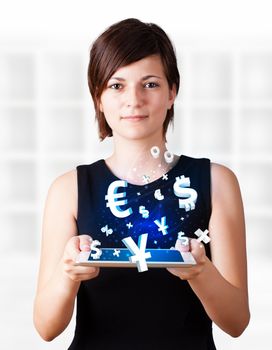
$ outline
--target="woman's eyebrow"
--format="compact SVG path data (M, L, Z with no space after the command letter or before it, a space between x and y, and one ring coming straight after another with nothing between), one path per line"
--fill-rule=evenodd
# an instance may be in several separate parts
M147 75L143 77L142 80L146 80L152 78L164 79L162 77L155 75Z
M141 79L142 81L152 78L164 79L162 77L155 75L147 75L141 78L143 79ZM116 77L114 76L109 79L111 80L124 81L127 80L121 77Z
M125 79L120 77L112 77L108 80L114 80L121 81L125 81Z

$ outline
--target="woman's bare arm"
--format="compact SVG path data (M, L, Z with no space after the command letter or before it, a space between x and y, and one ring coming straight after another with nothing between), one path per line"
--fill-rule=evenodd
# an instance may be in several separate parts
M245 227L243 205L239 185L236 177L232 171L226 167L218 164L211 164L212 204L212 212L209 227L209 233L211 240L211 245L212 263L206 258L206 262L202 273L198 275L195 279L189 280L190 285L198 296L211 319L222 329L233 336L239 336L244 330L248 324L250 317L248 301L247 276L246 248Z
M190 240L191 251L198 263L197 266L189 269L169 269L169 271L182 279L187 279L190 285L202 303L208 315L222 330L235 337L239 336L247 326L250 318L248 300L247 277L246 247L244 213L242 200L238 182L236 177L232 171L226 167L218 164L211 164L211 180L212 212L209 225L209 232L211 249L212 261L207 257L203 248L204 242L200 243L195 239ZM180 245L176 243L176 249L183 250Z
M77 236L76 218L77 212L77 179L76 169L57 178L50 187L47 195L43 218L42 235L41 256L37 289L34 305L34 323L37 330L43 339L49 341L53 339L58 335L66 328L70 321L73 313L75 299L81 280L89 279L94 277L98 274L99 270L91 267L73 266L74 259L80 250L89 250L90 242L90 237L86 235L81 236Z

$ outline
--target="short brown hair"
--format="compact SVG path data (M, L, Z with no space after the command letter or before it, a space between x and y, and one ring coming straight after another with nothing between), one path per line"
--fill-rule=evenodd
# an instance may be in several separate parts
M137 19L133 18L128 18L112 25L101 34L93 43L90 52L90 59L88 67L88 82L89 88L94 104L99 131L100 141L108 136L112 136L112 131L105 118L104 113L100 111L99 105L101 96L110 78L119 68L130 64L151 55L159 55L161 59L170 90L174 85L178 94L180 79L174 47L166 33L157 25L153 23L144 23ZM169 124L173 119L174 113L174 104L168 111L163 126L164 137Z

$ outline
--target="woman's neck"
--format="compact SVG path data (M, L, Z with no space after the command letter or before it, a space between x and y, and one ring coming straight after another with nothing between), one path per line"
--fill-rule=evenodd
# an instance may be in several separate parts
M177 160L175 156L174 161L170 164L165 161L164 153L167 150L164 138L149 139L145 141L141 140L121 140L115 137L114 140L114 151L112 155L105 160L108 167L117 177L125 180L130 183L142 185L145 183L152 182L170 170ZM154 146L158 147L159 151L158 157L152 156L151 150Z

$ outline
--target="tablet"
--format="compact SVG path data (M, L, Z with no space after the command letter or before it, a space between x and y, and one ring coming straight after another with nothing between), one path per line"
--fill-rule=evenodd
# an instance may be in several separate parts
M91 251L85 252L80 252L76 260L75 265L109 267L137 267L136 263L130 261L130 257L132 257L130 250L125 248L100 248L102 253L98 259ZM197 264L193 256L190 252L181 252L175 249L146 249L144 253L150 252L150 258L147 258L146 261L148 267L156 267L160 268L167 267L191 267Z

